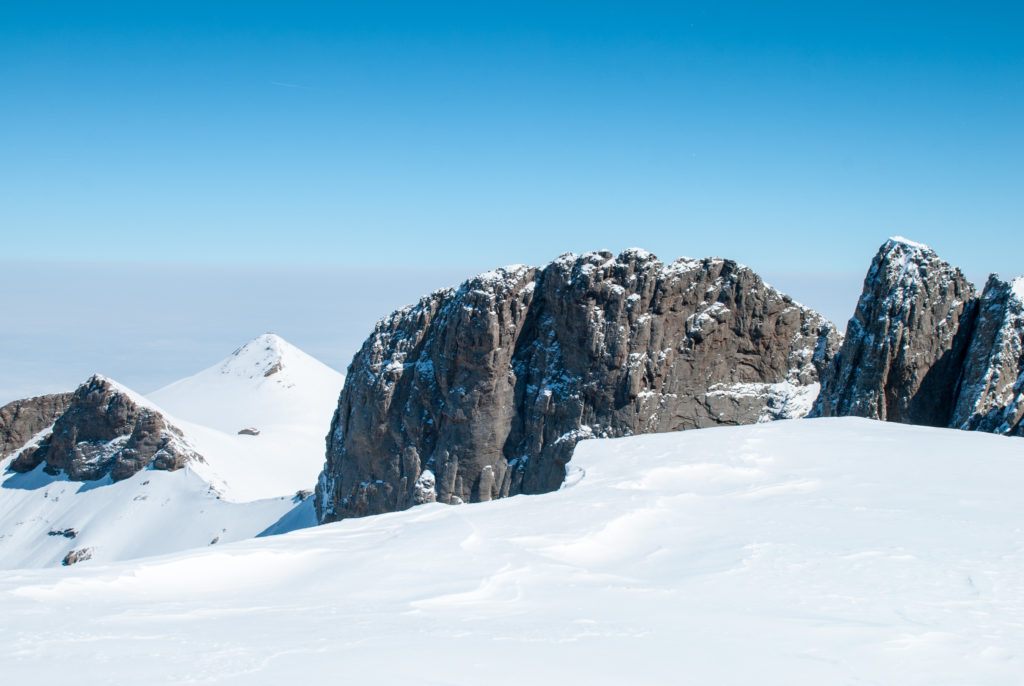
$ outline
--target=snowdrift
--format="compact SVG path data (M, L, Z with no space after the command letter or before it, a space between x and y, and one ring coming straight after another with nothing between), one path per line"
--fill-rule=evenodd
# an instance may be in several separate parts
M5 678L15 683L64 683L70 673L87 682L274 684L325 678L371 679L378 683L493 684L574 682L592 684L1018 684L1024 647L1024 442L1016 438L846 418L790 421L579 443L565 486L558 492L455 507L436 504L259 539L125 563L0 573L0 642Z

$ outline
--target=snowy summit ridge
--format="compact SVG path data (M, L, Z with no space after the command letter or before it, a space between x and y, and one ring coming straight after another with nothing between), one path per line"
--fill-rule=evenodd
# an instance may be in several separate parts
M933 252L929 246L923 243L912 240L902 236L891 236L888 240L886 245L894 245L899 244L908 247L924 251Z
M333 408L344 381L344 376L273 333L265 333L253 339L216 364L192 376L173 383L150 394L150 398L179 418L232 434L250 427L263 431L267 427L290 425L308 425L319 420L324 424L318 428L321 440L330 415L323 407Z
M217 366L221 374L237 376L243 378L254 379L269 377L283 370L287 359L306 355L277 335L269 332L257 337L237 349Z
M263 335L244 345L216 365L145 397L101 375L94 375L73 393L29 399L0 408L0 438L4 438L0 466L7 468L0 491L0 568L47 566L88 560L110 561L250 538L274 527L277 531L313 523L311 502L302 502L314 485L323 460L323 437L344 377L272 333Z

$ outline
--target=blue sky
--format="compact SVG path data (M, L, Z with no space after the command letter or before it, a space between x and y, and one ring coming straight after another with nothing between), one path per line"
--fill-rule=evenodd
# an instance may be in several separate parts
M892 233L927 242L974 278L1024 271L1024 40L1024 7L1017 3L259 3L32 3L0 7L0 261L58 279L75 271L51 265L157 265L160 269L323 270L375 269L384 274L417 268L427 284L513 262L541 263L563 252L640 245L663 257L718 255L739 259L837 320L845 317L814 278L856 286L877 246ZM18 294L44 311L60 306L27 283Z

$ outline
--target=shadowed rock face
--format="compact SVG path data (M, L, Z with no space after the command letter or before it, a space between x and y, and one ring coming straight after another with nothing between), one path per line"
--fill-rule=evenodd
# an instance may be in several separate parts
M923 425L948 426L956 403L958 383L970 341L977 309L975 289L963 275L925 246L892 238L879 249L865 279L863 291L847 330L843 345L822 377L822 390L811 416L856 416Z
M848 326L844 344L823 375L821 392L811 416L858 416L902 422L1024 436L1024 277L1008 284L992 274L980 298L958 269L941 260L927 247L900 239L891 239L880 248L865 279L864 290Z
M439 291L381 321L351 364L328 439L327 461L315 494L320 521L398 510L430 500L453 503L556 490L562 482L575 444L582 438L680 430L804 415L817 393L819 375L839 347L840 338L831 322L766 285L750 270L727 259L681 260L667 266L643 251L633 250L616 257L606 252L564 256L542 268L516 266L483 274L454 289Z
M1024 435L1024 334L1024 279L1019 279L1014 283L1007 283L991 275L978 304L978 311L973 334L962 374L959 396L951 423L952 427L1020 436Z
M109 474L114 481L126 479L147 466L170 471L183 467L190 460L203 459L186 444L179 429L170 425L158 411L138 401L117 384L95 375L73 393L65 411L54 422L52 431L36 444L21 451L8 467L14 472L28 472L45 463L48 473L64 471L72 481L97 480Z
M0 461L22 447L41 431L51 426L57 418L65 412L72 398L72 393L62 393L35 397L14 401L0 408Z

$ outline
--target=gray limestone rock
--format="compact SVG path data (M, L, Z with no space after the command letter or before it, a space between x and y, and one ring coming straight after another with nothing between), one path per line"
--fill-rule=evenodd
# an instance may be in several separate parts
M991 275L979 301L977 319L963 369L958 399L950 425L959 428L1020 436L1024 435L1024 326L1024 278L1020 277L1010 284Z
M35 436L52 425L67 409L72 397L72 393L61 393L35 397L14 401L0 408L0 461L27 444Z
M171 471L181 468L190 460L203 460L185 441L180 430L169 424L160 412L112 381L95 375L73 393L65 411L53 423L53 429L39 443L24 450L10 463L9 469L16 472L28 472L45 463L47 472L55 474L64 471L72 481L97 480L109 474L114 481L125 479L146 467Z
M881 247L872 262L853 318L849 321L843 345L823 375L821 392L811 416L858 416L913 424L948 426L956 403L958 382L970 342L977 308L975 289L959 270L942 261L930 248L904 239L890 239Z
M574 447L580 439L754 422L806 414L817 393L819 376L839 347L840 337L832 323L770 287L748 268L724 259L682 260L666 265L642 250L629 250L616 257L606 251L564 256L542 268L514 266L478 275L458 288L438 291L380 321L351 364L328 437L327 461L315 494L320 521L398 510L435 499L444 503L474 502L521 493L543 493L559 488Z
M84 547L86 548L74 549L67 553L62 562L62 565L68 566L91 559L93 554L93 549L89 547Z

